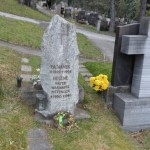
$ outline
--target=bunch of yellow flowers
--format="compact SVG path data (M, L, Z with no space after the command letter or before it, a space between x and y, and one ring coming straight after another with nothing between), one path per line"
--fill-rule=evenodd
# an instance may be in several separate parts
M95 77L91 77L90 80L90 84L93 88L94 87L95 90L98 91L102 91L107 89L109 85L109 83L107 75L99 74L99 75Z

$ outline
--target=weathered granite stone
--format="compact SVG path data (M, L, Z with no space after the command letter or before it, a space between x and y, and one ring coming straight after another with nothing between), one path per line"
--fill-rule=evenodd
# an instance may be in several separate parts
M83 77L88 77L89 78L93 76L90 72L80 72Z
M41 82L43 89L47 96L48 100L48 104L46 109L47 110L39 112L41 113L45 116L53 115L55 113L59 111L70 111L73 115L76 107L76 104L79 100L78 79L78 72L79 66L78 62L79 56L79 52L77 43L76 32L75 26L57 15L55 15L52 19L50 23L48 28L43 37L42 50L42 62L40 75L41 77Z
M90 72L84 67L79 67L79 72L84 73Z
M42 129L31 129L28 133L28 139L27 137L28 143L28 148L26 149L31 150L51 150L52 148L52 144L51 146L48 142L46 130Z
M113 64L111 85L114 86L123 86L130 85L132 80L133 73L134 59L135 56L132 55L128 56L125 54L121 53L121 47L122 35L137 35L139 32L139 24L132 24L128 25L122 26L117 27L116 38L115 42L114 53Z
M84 98L84 89L80 84L78 85L79 89L79 103L83 102Z
M79 67L82 68L87 68L82 64L80 64Z
M84 110L79 108L76 108L74 116L76 120L79 119L89 119L90 117L91 116L87 113L88 112Z
M42 115L38 113L35 113L34 118L35 120L41 123L44 123L50 126L51 126L55 125L53 123L53 117L52 116L50 117L45 117ZM88 112L82 109L78 108L76 108L74 114L74 116L75 120L80 119L87 119L91 118L91 117Z
M23 82L22 89L21 87L20 95L21 99L25 102L30 106L33 106L35 109L36 105L36 94L43 94L43 91L41 90L36 90L33 86L31 82Z
M29 63L29 59L25 58L22 58L21 61L23 63Z
M43 123L49 126L53 126L53 118L51 117L52 118L47 118L42 115L38 113L35 113L34 117L35 121L42 123Z
M19 76L23 78L23 82L24 81L28 82L31 81L32 75L28 74L22 74Z

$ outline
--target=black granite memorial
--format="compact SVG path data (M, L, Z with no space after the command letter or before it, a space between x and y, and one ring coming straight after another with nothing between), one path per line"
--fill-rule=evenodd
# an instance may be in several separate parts
M97 13L91 13L88 17L88 21L89 25L91 25L96 26L99 19L99 17Z
M121 53L121 47L122 35L137 35L139 32L139 24L135 23L137 24L131 24L123 26L118 26L117 29L115 42L114 51L113 66L112 71L112 75L111 84L107 90L107 91L104 92L104 97L107 104L112 104L113 99L114 95L114 93L119 92L130 92L130 86L132 82L133 70L134 66L134 62L135 56L133 55L129 55L131 56Z
M137 35L139 32L139 24L128 24L130 25L121 26L117 27L116 38L115 42L114 53L113 64L111 85L114 86L123 86L130 85L131 83L133 72L134 60L135 56L131 55L132 56L128 56L122 53L121 52L121 47L122 35Z
M71 18L71 9L69 8L65 8L64 13L64 18Z
M86 23L87 19L85 12L86 11L80 11L77 16L76 19L77 22L80 23Z
M130 130L132 131L150 128L150 91L149 93L150 87L150 36L150 18L146 17L142 19L140 24L139 35L122 35L121 51L124 55L129 56L133 55L135 56L133 72L132 79L131 88L131 92L129 93L124 93L120 92L114 94L113 107L120 119L124 129ZM126 80L128 80L128 76L127 75Z

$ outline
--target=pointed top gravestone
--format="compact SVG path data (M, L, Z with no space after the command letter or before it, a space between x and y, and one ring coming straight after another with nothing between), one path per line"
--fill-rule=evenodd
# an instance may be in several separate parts
M45 116L51 115L60 111L70 111L73 115L76 107L76 103L77 103L79 99L78 80L78 69L79 67L78 62L79 52L77 44L76 31L75 26L57 15L55 15L52 19L45 33L44 32L42 47L42 62L40 76L43 89L47 96L48 100L47 106L45 111L40 112Z

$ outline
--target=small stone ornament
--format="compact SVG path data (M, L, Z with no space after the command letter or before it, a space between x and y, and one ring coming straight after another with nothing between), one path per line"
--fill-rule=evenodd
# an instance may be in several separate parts
M20 88L21 86L21 85L23 78L19 76L16 77L17 83L17 87Z

